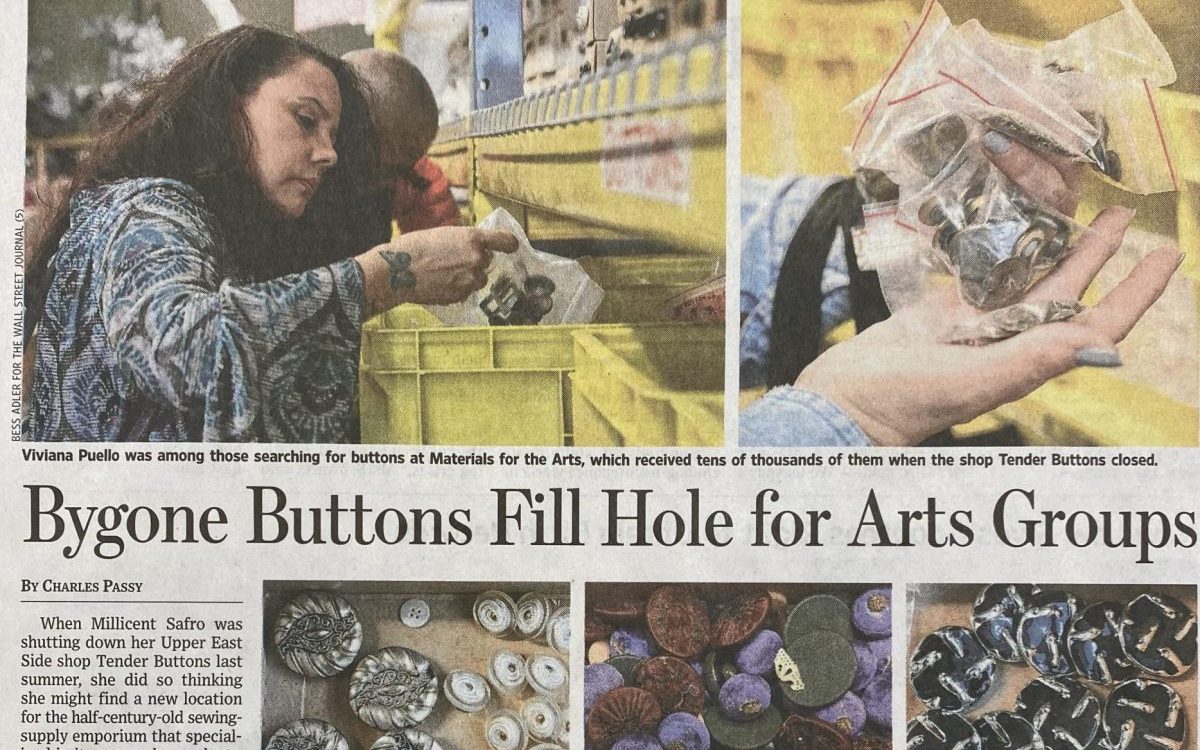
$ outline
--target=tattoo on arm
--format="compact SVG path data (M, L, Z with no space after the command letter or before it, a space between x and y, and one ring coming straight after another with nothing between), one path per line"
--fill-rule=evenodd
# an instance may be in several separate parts
M381 250L379 254L388 265L390 272L390 286L392 291L396 292L402 289L413 289L416 285L416 277L410 269L411 261L410 255L404 252L391 250Z

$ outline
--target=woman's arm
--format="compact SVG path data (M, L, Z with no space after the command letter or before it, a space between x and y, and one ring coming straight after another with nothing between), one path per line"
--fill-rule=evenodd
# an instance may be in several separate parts
M475 289L481 273L476 266L490 256L487 242L465 242L465 247L447 249L452 240L420 242L416 234L406 246L380 246L354 259L261 283L239 284L222 278L215 261L219 248L207 216L184 185L161 182L131 197L122 225L113 232L101 258L100 307L108 340L124 370L149 397L184 413L189 421L200 422L205 440L345 441L355 398L361 327L364 318L406 301L453 301Z

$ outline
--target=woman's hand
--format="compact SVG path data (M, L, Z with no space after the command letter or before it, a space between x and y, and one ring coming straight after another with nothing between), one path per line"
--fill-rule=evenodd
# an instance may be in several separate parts
M822 394L846 411L877 445L914 445L934 434L1027 395L1048 380L1079 365L1116 366L1121 362L1115 348L1163 291L1183 257L1177 249L1165 247L1150 254L1096 306L1067 321L1041 325L1002 342L978 348L940 343L936 335L954 324L979 314L962 303L953 289L946 288L822 354L797 378L796 387ZM1060 300L1079 298L1105 263L1118 248L1134 212L1116 206L1101 213L1070 255L1027 294L1027 299Z
M441 227L401 235L395 242L378 246L356 258L363 269L366 282L366 294L371 314L378 314L402 303L433 304L450 304L459 302L486 284L486 271L495 252L512 253L519 247L516 238L507 232L466 227Z

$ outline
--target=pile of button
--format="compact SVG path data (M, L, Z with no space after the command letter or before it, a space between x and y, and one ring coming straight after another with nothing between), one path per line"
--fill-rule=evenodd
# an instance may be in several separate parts
M587 745L596 750L752 750L765 747L775 750L871 750L890 748L891 702L891 589L874 588L846 598L823 593L805 597L793 606L780 591L756 588L666 584L643 597L613 586L589 599L585 620L588 664L584 676Z
M1143 593L1127 602L1103 601L1084 607L1077 597L1064 590L1044 590L1029 584L993 584L984 588L975 601L971 628L954 625L941 628L923 638L911 656L909 677L912 691L930 710L909 722L907 746L930 750L982 750L1020 748L1135 750L1170 750L1182 747L1187 733L1187 713L1178 692L1165 682L1144 675L1168 679L1181 677L1194 664L1197 646L1195 615L1185 604L1163 593ZM1025 665L1038 673L1019 693L1012 711L995 711L970 721L964 715L982 699L997 678L997 662ZM1113 686L1105 700L1089 686Z
M441 685L448 700L457 709L468 712L482 711L491 701L489 682L505 693L518 695L527 683L538 693L524 702L520 716L503 710L488 719L484 734L493 750L522 750L530 738L544 742L534 750L557 750L568 734L565 710L568 680L566 664L555 656L540 654L527 658L509 650L501 650L493 658L487 681L476 672L452 670ZM433 712L439 698L439 680L428 658L413 649L389 645L363 657L355 666L349 682L349 705L361 721L385 733L372 744L370 750L442 750L434 737L418 728ZM306 592L288 601L277 616L273 631L276 648L285 665L299 674L313 678L329 678L350 668L358 657L363 641L363 626L356 612L343 597L327 592ZM547 644L565 654L569 643L569 609L546 594L529 593L516 602L501 592L489 591L479 596L473 609L475 620L485 631L503 638L545 638ZM350 742L332 723L307 717L278 729L268 740L266 750L349 750ZM399 620L411 628L423 627L431 618L427 602L410 598L400 605ZM519 685L509 678L514 671L520 675ZM503 619L509 624L497 631L495 624Z

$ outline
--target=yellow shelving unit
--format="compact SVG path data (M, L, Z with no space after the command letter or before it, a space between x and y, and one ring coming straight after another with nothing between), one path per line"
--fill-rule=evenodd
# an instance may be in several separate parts
M607 293L592 325L445 329L427 316L402 312L373 321L364 334L361 395L364 441L492 445L720 445L723 440L723 324L670 324L665 302L675 294L723 272L725 249L725 35L723 25L710 33L638 57L579 80L484 109L442 127L430 153L453 185L467 189L472 223L501 206L517 218L534 244L560 240L616 241L626 252L582 258L582 266ZM576 365L585 367L576 389Z

